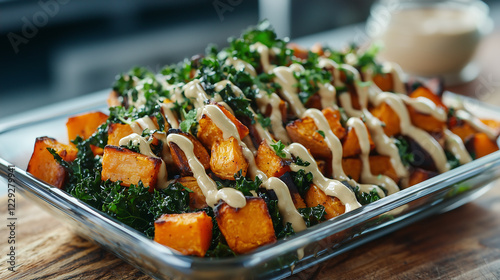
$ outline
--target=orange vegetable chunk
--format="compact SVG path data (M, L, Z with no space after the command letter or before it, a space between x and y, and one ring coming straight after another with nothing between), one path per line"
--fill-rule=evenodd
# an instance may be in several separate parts
M170 214L165 214L155 221L155 232L154 241L178 251L184 255L193 255L201 257L205 255L211 244L213 223L212 222L212 218L204 212L198 212L194 213Z
M220 178L228 180L235 180L234 176L238 171L242 170L242 176L246 176L248 167L248 163L243 153L243 151L237 140L233 137L230 137L229 139L217 142L212 148L210 160L210 167L212 171Z
M308 190L305 196L305 200L308 207L314 207L318 205L321 205L325 207L325 211L326 213L325 218L330 219L336 217L345 212L345 207L342 203L338 198L329 196L325 194L322 190L312 183L311 186Z
M252 197L246 197L247 204L242 208L234 208L225 203L218 204L214 210L216 215L218 225L229 246L235 253L240 254L249 252L259 247L276 241L276 238L271 218L268 211L266 203L262 198Z
M60 157L66 161L73 161L76 157L78 151L74 146L63 144L52 138L46 137L38 137L35 142L33 153L27 167L27 172L31 173L35 177L45 182L58 188L62 188L67 178L67 171L56 161L51 153L46 148L53 148Z
M102 160L102 171L101 178L103 181L108 179L114 182L121 181L121 185L126 186L135 185L142 181L145 187L149 187L151 191L157 186L158 175L162 162L160 159L146 156L129 150L124 148L107 145L104 150L104 154Z

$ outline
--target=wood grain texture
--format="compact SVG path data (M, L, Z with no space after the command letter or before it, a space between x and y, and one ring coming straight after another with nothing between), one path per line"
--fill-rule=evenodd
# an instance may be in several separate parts
M435 279L439 278L478 279L500 279L500 180L492 190L477 200L450 212L428 218L306 270L288 279L362 279ZM19 196L16 199L17 207L16 248L17 262L16 273L8 272L5 260L7 246L6 241L1 242L2 265L0 272L0 279L151 279L141 272L98 246L75 235L60 222L29 201ZM5 241L8 233L4 225L0 230L0 237ZM6 210L4 206L0 220L6 221ZM5 205L6 197L1 197L0 202Z

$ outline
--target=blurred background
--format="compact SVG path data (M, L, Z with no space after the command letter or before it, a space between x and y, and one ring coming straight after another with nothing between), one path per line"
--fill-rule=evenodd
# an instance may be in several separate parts
M352 34L356 30L361 32L374 1L368 0L341 1L319 0L314 2L293 0L256 1L238 0L173 0L169 1L149 0L136 1L126 0L41 0L37 1L21 0L0 0L0 82L0 118L38 107L110 87L116 75L138 65L158 71L163 65L174 63L198 53L203 53L208 43L214 43L220 47L226 46L228 36L238 36L248 25L255 25L261 18L269 18L281 38L288 35L292 40L313 34L341 28L346 35ZM500 0L484 1L490 5L491 15L498 28L500 17Z

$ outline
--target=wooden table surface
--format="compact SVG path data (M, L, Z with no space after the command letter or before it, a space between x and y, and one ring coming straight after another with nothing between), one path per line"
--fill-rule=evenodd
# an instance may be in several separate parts
M497 182L493 189L477 200L447 213L425 219L337 257L331 259L289 278L291 279L435 279L439 278L480 279L500 279L500 182ZM18 195L16 199L17 216L16 235L16 273L8 271L6 262L8 229L5 225L0 227L1 260L0 269L0 279L150 279L149 277L105 250L75 235L61 223L29 201L23 199ZM490 103L500 105L500 56L497 51L500 44L500 32L496 32L485 39L477 55L483 70L480 77L471 83L449 89L459 93L469 95ZM6 196L0 199L1 208L0 221L7 221Z

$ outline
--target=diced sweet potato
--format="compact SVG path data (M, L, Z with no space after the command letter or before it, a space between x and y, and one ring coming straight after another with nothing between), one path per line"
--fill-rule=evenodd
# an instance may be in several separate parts
M464 143L469 137L473 136L476 132L476 130L471 126L467 123L463 121L459 121L451 125L449 124L448 126L451 132L455 134L461 138Z
M171 143L169 147L172 158L175 164L180 171L183 176L189 176L193 175L186 156L182 150L174 143ZM190 139L193 144L194 148L194 153L197 158L204 167L206 169L210 168L210 157L207 151L201 143L193 136L191 134L185 133L179 130L175 130L175 133L181 134L186 137Z
M230 137L229 139L217 142L213 147L211 152L210 163L210 168L219 178L229 180L235 180L234 176L238 171L242 170L242 175L246 176L247 171L248 167L248 163L243 153L243 151L237 140L233 137Z
M212 218L204 212L198 212L194 213L170 214L165 214L155 221L155 232L154 241L178 251L184 255L193 255L201 257L205 255L211 244L213 223L212 222Z
M482 122L492 129L498 134L500 131L500 121L491 119L480 119L481 123Z
M377 85L382 91L387 92L393 92L394 90L394 86L393 77L392 73L384 73L382 74L377 74L373 75L372 79L376 86Z
M276 241L276 238L271 218L268 211L266 203L262 198L252 197L246 197L247 204L242 208L234 208L225 203L218 204L214 209L218 225L228 244L231 249L238 254L247 253L259 247Z
M249 134L249 132L248 128L244 125L230 112L223 106L217 103L215 105L219 107L219 108L229 120L231 120L236 127L238 131L240 138L241 140Z
M199 127L197 137L201 142L207 149L211 150L213 145L217 141L223 141L223 133L207 115L202 115L199 121ZM242 139L249 134L249 129L244 125L233 115L226 109L222 105L216 104L219 108L224 114L234 123L238 131L241 140Z
M485 133L477 133L470 137L469 137L465 143L465 145L470 154L476 159L480 158L487 155L499 150L499 148L496 143L490 139Z
M345 173L345 174L351 178L356 181L359 181L362 169L362 163L360 159L358 158L343 158L342 161L342 166Z
M310 52L316 53L321 56L325 53L324 52L323 47L321 43L318 42L316 43L312 46L310 50L312 51Z
M387 176L397 183L399 180L399 178L391 162L391 158L388 156L376 155L374 155L369 157L370 168L371 172L373 175L377 175L381 174Z
M447 108L445 104L444 104L439 96L435 94L429 89L425 87L421 86L420 86L410 94L410 98L415 98L422 97L426 98L430 100L437 106L442 108L446 113L447 109Z
M69 142L70 141L74 140L78 135L84 139L88 139L92 134L96 132L97 128L102 124L106 122L109 116L101 112L96 111L80 115L69 117L66 124L68 135ZM103 149L92 145L91 148L94 154L102 155Z
M414 168L411 173L410 175L408 187L412 186L424 181L438 175L438 173L432 171L428 171L420 168Z
M27 172L31 173L35 177L45 182L58 188L62 188L67 178L67 171L60 165L59 165L47 148L51 148L55 150L59 156L66 161L73 161L76 157L78 150L73 146L60 143L53 138L45 137L38 137L35 142L33 153L27 167Z
M358 138L356 132L354 128L350 127L348 130L346 137L344 138L343 145L343 157L352 157L361 154L361 149ZM368 134L370 146L370 150L374 149L375 145L369 133Z
M100 125L107 121L108 115L101 112L92 112L84 114L70 117L66 124L68 135L69 141L74 140L78 135L85 139L89 138L97 129Z
M110 123L108 129L108 140L107 145L119 146L119 142L122 138L127 136L133 133L133 131L129 124Z
M302 208L306 208L307 207L305 202L303 198L301 197L299 193L295 192L297 193L291 193L292 200L296 209Z
M305 201L308 207L314 207L318 205L321 205L325 207L325 211L326 213L325 218L329 219L333 218L345 212L345 207L342 203L338 198L329 196L325 194L322 190L312 183L311 186L308 190L305 196Z
M141 180L145 187L149 187L151 191L156 187L159 172L161 165L161 159L150 157L119 147L109 145L105 147L102 162L102 172L101 176L102 180L121 181L121 185L125 186L129 186L132 184L137 184Z
M204 114L199 120L199 128L197 133L197 137L206 149L210 150L215 142L223 140L223 133L208 116Z
M188 176L189 177L182 177L177 180L178 184L179 183L193 192L189 192L190 202L189 204L191 209L201 209L207 207L206 198L203 193L197 182L196 178Z
M387 136L393 136L397 135L401 133L400 122L400 118L388 104L384 102L378 106L371 109L372 115L377 118L385 124L384 131Z
M406 106L412 123L413 125L422 129L428 132L442 132L446 125L446 121L441 121L432 116L432 115L420 113L411 106Z
M118 93L116 91L112 90L109 95L107 101L109 107L119 106L122 105L120 100L119 97Z
M293 50L293 55L298 58L303 59L307 59L308 57L308 49L299 45L295 43L288 43L286 47Z
M327 158L331 156L331 151L326 143L324 138L321 134L317 132L318 129L313 119L309 117L306 117L302 119L298 119L290 123L285 127L292 141L297 142L303 145L310 150L311 154L315 157Z
M290 167L285 160L276 155L275 151L270 147L268 145L265 141L262 141L258 149L255 161L258 168L265 173L267 177L280 177L286 172L290 171Z
M322 110L322 112L329 124L329 125L333 132L339 139L343 139L346 135L346 131L344 127L342 126L341 121L341 115L339 111L338 110L334 110L331 108L327 108Z

